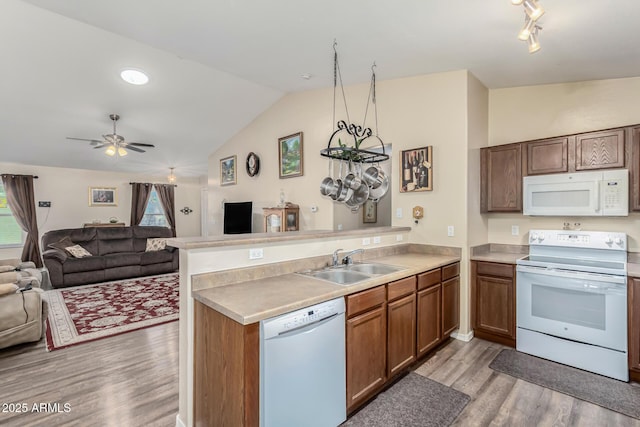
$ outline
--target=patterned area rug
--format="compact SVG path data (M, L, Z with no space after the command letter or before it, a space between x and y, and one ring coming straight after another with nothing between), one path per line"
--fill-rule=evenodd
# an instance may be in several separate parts
M163 275L139 278L47 291L45 295L48 302L47 328L46 332L47 350L50 351L176 320L179 315L179 276L177 272Z

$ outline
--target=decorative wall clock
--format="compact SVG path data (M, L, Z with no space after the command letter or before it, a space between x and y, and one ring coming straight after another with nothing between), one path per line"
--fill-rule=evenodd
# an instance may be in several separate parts
M251 152L250 152L247 157L246 162L246 168L247 174L251 177L258 175L260 166L259 158L255 153Z

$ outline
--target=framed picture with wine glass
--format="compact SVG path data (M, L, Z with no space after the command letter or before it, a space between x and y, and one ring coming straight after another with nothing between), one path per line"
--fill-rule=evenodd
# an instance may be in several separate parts
M400 162L400 177L399 184L401 193L409 192L428 191L433 190L432 163L432 146L417 148L401 151Z

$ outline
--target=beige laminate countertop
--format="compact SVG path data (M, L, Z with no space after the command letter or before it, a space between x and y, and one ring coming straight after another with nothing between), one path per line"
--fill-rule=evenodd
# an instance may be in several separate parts
M349 285L341 285L307 276L294 273L201 290L193 292L193 297L209 307L242 324L249 324L335 298L401 279L455 262L460 261L459 257L451 256L411 253L407 253L366 260L372 262L394 265L405 269L389 274L376 276L364 281Z

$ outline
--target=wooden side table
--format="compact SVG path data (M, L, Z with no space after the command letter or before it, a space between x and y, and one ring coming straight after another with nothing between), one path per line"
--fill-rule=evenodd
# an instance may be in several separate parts
M264 226L265 232L274 232L299 231L299 206L289 203L288 203L283 207L263 208Z

